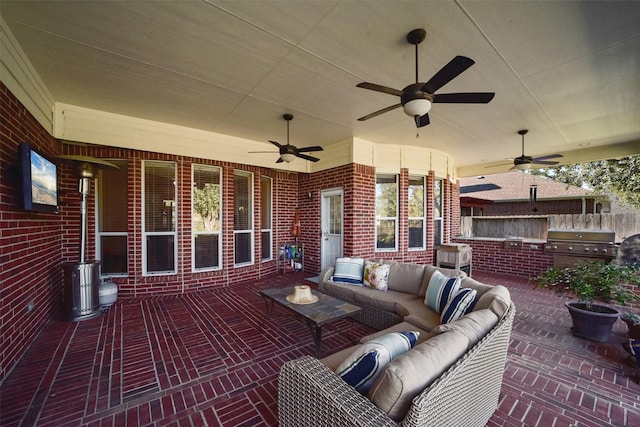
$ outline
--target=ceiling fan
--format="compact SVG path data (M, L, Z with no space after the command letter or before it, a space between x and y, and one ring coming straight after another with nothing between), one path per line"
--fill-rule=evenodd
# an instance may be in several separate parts
M415 77L416 83L411 84L400 90L367 82L357 83L358 87L401 97L399 103L385 108L359 118L359 122L367 120L402 106L407 115L414 117L417 128L430 124L428 113L431 108L432 103L489 103L496 93L490 92L456 93L436 94L434 93L455 78L475 63L472 59L462 56L457 56L441 69L426 83L418 82L418 45L426 38L426 31L422 29L414 29L406 35L407 42L415 46Z
M280 156L276 162L276 163L289 162L293 161L297 157L314 162L320 161L319 159L310 155L302 154L308 152L323 151L323 148L319 146L314 146L298 148L289 143L289 122L293 119L293 115L289 114L283 114L283 118L287 121L287 143L283 145L275 141L270 140L268 141L278 147ZM273 153L276 151L253 151L249 153Z
M510 169L526 170L530 169L533 164L540 165L555 165L559 163L558 161L550 161L550 159L564 157L560 154L553 154L545 156L533 158L532 156L526 156L524 153L524 137L528 132L528 130L524 129L516 132L522 137L522 155L518 157L514 158L513 162L514 166Z

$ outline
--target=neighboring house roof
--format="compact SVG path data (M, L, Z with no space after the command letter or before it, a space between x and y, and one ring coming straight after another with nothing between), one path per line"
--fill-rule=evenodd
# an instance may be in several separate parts
M592 196L591 192L580 187L557 182L548 178L518 171L475 177L461 178L460 191L461 196L494 201L514 201L529 200L530 186L537 185L537 199L569 199Z

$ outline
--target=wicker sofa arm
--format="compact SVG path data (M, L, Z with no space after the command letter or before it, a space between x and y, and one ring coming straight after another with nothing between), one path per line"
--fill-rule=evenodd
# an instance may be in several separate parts
M338 426L399 426L366 398L345 382L337 375L318 360L310 356L304 356L286 363L280 369L278 385L278 406L279 426L284 427L321 426L333 427Z

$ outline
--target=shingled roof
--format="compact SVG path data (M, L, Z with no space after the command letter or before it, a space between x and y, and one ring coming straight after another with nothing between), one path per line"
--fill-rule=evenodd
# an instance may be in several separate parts
M591 192L580 187L557 182L548 178L518 171L475 177L461 178L460 196L495 201L517 201L529 199L529 188L533 185L537 186L537 199L563 199L590 196Z

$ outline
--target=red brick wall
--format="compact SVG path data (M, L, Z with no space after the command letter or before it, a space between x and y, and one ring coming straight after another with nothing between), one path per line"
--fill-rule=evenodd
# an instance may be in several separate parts
M58 144L4 86L0 82L0 343L0 381L2 381L39 332L42 326L51 316L61 301L62 277L62 251L64 214L26 212L22 210L18 196L19 169L18 164L18 146L20 142L28 142L42 154L52 157L57 155ZM27 311L27 305L31 302L35 303L32 311Z
M472 247L472 269L487 272L511 275L529 278L537 276L541 272L545 271L553 265L553 255L545 254L543 250L543 244L536 243L534 244L524 242L522 248L514 249L504 249L504 239L472 239L456 238L454 242L467 244Z
M427 191L427 250L407 251L407 233L406 188L409 172L405 169L399 171L399 219L398 252L375 252L375 167L351 164L311 174L290 173L272 169L171 155L100 146L63 145L50 136L0 82L0 152L2 156L0 160L0 276L2 284L0 291L0 382L22 355L43 324L51 318L61 304L63 291L62 263L79 261L80 219L80 197L77 180L71 165L61 165L59 170L60 214L23 212L16 193L18 144L27 140L39 151L51 157L63 154L75 154L106 158L126 159L128 163L128 277L112 279L117 283L120 296L174 294L198 289L225 286L275 273L277 269L277 247L293 240L290 230L296 208L300 212L302 231L301 241L305 246L305 270L311 274L319 273L321 232L320 215L321 191L339 187L343 189L344 217L344 255L372 257L424 263L433 263L433 208L432 191ZM142 276L142 164L145 159L176 162L178 182L178 262L176 275ZM223 235L222 268L216 271L192 273L191 224L191 166L194 162L219 166L223 175ZM255 232L254 265L234 268L233 245L233 173L236 169L254 173L254 228ZM260 184L261 175L273 177L273 225L274 237L273 260L261 263ZM95 260L95 186L93 182L88 198L86 260ZM446 212L459 212L454 188L445 180ZM445 220L445 242L459 221L458 216ZM427 177L428 189L432 189L434 178L432 174ZM35 308L27 313L26 306L33 300Z

